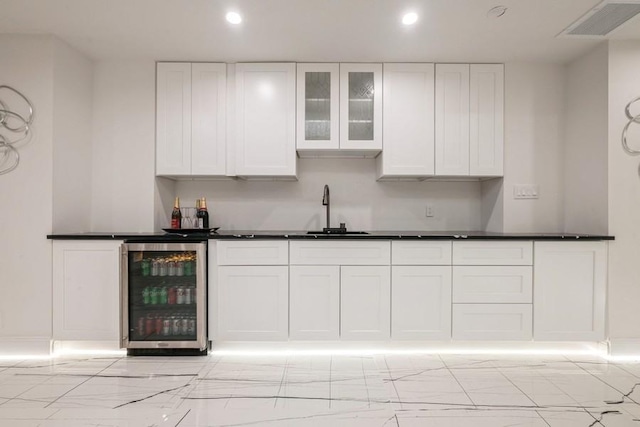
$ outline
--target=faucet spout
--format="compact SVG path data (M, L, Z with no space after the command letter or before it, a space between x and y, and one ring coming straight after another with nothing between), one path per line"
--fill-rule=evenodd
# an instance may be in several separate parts
M323 194L322 205L327 207L326 208L326 229L330 229L330 195L329 186L325 184Z

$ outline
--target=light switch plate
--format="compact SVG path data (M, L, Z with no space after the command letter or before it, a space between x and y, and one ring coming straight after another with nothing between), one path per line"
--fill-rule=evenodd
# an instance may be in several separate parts
M523 184L514 185L514 199L539 199L539 185Z

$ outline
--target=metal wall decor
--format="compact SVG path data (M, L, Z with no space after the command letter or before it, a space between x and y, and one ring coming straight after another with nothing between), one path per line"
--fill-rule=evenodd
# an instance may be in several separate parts
M17 90L7 85L0 85L0 175L6 174L16 169L20 161L20 155L15 145L26 140L30 135L30 128L33 118L33 106L25 96ZM3 93L20 103L25 104L20 106L16 105L10 105L6 99L3 100ZM24 115L17 112L23 110L28 111L28 115ZM23 109L16 111L16 107Z
M628 122L623 129L622 136L622 145L624 149L628 154L633 155L640 155L640 150L636 150L629 147L627 140L627 136L630 125L634 123L640 126L640 113L634 116L630 111L633 104L640 100L639 96L628 103L625 109L625 114L628 119Z

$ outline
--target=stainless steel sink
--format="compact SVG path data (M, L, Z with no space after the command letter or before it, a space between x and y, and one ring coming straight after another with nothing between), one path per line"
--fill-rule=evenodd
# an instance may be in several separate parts
M344 231L346 232L338 231L307 231L306 235L307 234L329 235L342 235L357 234L361 235L368 234L370 233L363 231Z

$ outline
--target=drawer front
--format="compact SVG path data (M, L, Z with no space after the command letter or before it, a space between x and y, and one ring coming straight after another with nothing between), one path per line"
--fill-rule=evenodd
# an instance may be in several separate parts
M455 266L453 270L453 303L532 303L532 267L526 266Z
M288 241L284 240L254 240L250 241L217 241L217 261L218 265L288 265Z
M390 265L390 250L391 246L389 241L362 241L348 240L332 241L329 240L325 241L291 241L290 246L291 254L290 259L291 265Z
M453 304L452 338L456 340L532 340L532 304Z
M392 241L392 265L451 265L452 257L452 241Z
M466 241L462 242L456 241L453 242L453 265L532 265L533 257L533 245L532 241Z

